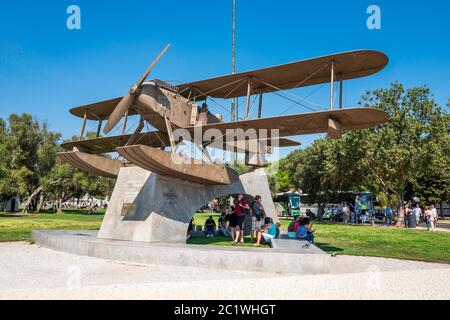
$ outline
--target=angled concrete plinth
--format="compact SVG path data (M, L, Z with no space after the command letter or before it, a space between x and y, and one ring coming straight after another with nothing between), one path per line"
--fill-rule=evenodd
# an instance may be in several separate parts
M32 237L36 244L43 247L72 254L119 261L155 265L167 265L199 267L211 269L290 274L326 274L330 272L330 256L313 246L307 249L297 248L293 251L289 249L251 248L235 247L206 246L179 244L162 244L98 239L96 231L32 231Z
M159 175L137 167L127 167L120 170L116 185L100 231L98 237L103 239L155 243L186 243L186 236L189 223L197 210L215 198L232 194L260 195L267 213L276 221L278 221L267 178L263 168L250 173L242 175L238 181L230 185L222 186L210 186L193 183L170 177Z

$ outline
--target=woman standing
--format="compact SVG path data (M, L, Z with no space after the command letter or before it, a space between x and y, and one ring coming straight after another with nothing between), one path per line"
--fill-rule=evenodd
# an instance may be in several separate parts
M427 226L427 230L429 231L434 229L434 221L433 214L431 206L429 206L425 212L424 214L426 219Z

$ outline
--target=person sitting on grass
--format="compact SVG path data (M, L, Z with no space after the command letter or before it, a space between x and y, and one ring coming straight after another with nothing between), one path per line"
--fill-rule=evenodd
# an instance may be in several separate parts
M289 233L294 232L295 224L296 224L296 220L294 220L296 219L292 220L288 226L288 231Z
M288 238L290 239L294 239L296 238L295 227L296 223L297 223L295 218L289 225L288 228Z
M300 215L295 218L295 222L293 230L294 233L297 233L298 229L300 226L302 219L303 219L301 215Z
M231 236L228 230L227 225L227 216L226 212L223 212L220 218L218 219L219 231L222 235L226 237L230 237Z
M297 234L297 239L302 240L308 241L309 243L314 244L315 242L314 234L314 230L312 228L311 220L308 218L304 218L300 220L300 224L296 234Z
M266 243L271 243L272 240L276 238L277 234L277 230L276 226L272 221L270 218L266 218L265 220L263 229L259 230L257 233L257 242L253 245L257 247L261 246L261 240L262 242L263 238Z
M210 237L214 237L216 230L216 224L212 216L211 216L206 220L205 225L205 233L207 238Z

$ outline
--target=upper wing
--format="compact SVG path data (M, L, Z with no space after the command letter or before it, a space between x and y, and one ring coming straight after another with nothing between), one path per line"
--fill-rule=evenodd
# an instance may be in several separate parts
M116 147L121 147L125 146L129 139L130 139L131 135L120 135L122 136L117 136L100 138L87 140L77 141L73 141L62 144L62 147L67 150L72 151L74 147L78 147L81 151L93 154L100 154L104 153L115 152ZM171 145L168 137L166 133L158 132L148 132L146 133L142 133L138 139L138 144L146 145L152 147L159 148Z
M330 119L335 120L341 125L341 131L343 132L351 130L373 128L390 120L388 114L382 110L370 108L358 108L356 109L348 109L311 113L259 119L249 120L234 122L227 122L205 125L200 128L204 132L210 129L216 129L224 136L234 133L236 129L241 129L245 130L252 129L258 130L262 129L273 130L279 130L279 137L324 133L328 132ZM193 135L197 127L185 128Z
M183 96L198 100L204 100L206 95L215 98L234 98L246 96L248 91L247 81L250 77L252 80L252 89L254 93L264 93L291 89L330 82L331 78L331 62L334 61L337 81L357 78L367 76L382 70L388 64L388 57L384 54L380 52L368 50L354 51L301 61L274 67L231 75L195 82L184 84L178 86Z

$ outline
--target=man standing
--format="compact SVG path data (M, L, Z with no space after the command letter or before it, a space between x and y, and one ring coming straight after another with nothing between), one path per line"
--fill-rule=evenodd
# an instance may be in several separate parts
M392 223L392 209L389 207L388 206L385 210L385 223L386 227L390 227Z
M235 244L244 244L244 223L246 215L250 212L250 207L248 203L245 199L243 195L239 195L238 199L235 203L236 217L236 231Z
M358 224L359 224L359 221L361 213L361 202L359 198L359 196L357 196L355 201L355 205L354 209L355 213L355 223Z
M257 231L261 229L263 225L264 215L264 209L262 205L262 200L261 196L257 195L254 200L251 204L252 220L252 227L251 240L253 243L253 239L256 235Z
M436 207L432 203L431 208L433 219L434 228L437 228L437 223L439 219L438 213Z
M422 211L419 205L420 204L416 204L415 208L413 210L412 214L415 215L416 223L416 224L418 227L420 223L420 219L422 215Z

